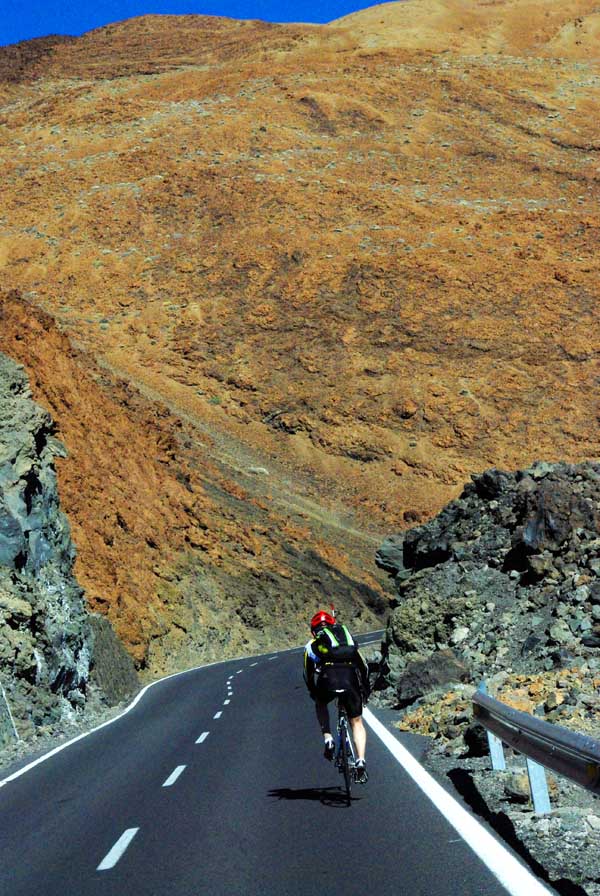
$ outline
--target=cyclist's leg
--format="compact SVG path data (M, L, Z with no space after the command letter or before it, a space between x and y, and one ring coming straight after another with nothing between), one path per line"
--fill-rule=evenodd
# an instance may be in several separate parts
M326 691L322 691L317 693L315 700L315 707L318 721L323 735L324 749L324 755L326 759L332 760L335 753L335 742L331 732L331 727L328 703L333 699L334 695Z
M328 701L321 696L317 696L315 700L315 706L317 718L322 732L325 739L328 739L332 737L331 730L330 716L329 712Z
M358 760L365 760L366 744L366 730L361 715L349 719L352 730L352 736Z
M366 748L366 730L363 723L362 716L363 705L362 702L362 696L358 687L353 685L344 696L344 700L350 723L352 730L352 737L356 752L356 756L358 760L364 760Z
M368 776L365 759L366 737L366 730L361 715L350 718L350 722L352 729L352 735L354 742L357 756L354 773L356 782L360 784L366 784L368 780Z

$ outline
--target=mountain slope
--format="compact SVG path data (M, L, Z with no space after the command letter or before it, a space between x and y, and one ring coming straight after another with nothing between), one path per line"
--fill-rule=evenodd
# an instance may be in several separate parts
M134 482L147 516L137 538L142 576L125 572L127 552L111 557L127 587L110 584L103 552L85 551L101 529L81 512L81 577L88 588L127 636L141 663L161 626L128 595L149 592L151 601L177 603L179 583L162 599L150 557L171 566L186 547L187 511L176 526L139 471L159 440L185 429L189 457L203 469L208 437L211 464L225 463L222 479L205 476L201 502L226 519L207 549L218 555L225 540L233 571L242 555L248 576L247 599L266 612L281 590L293 597L290 633L323 590L335 592L335 578L312 583L312 561L303 566L301 596L294 596L298 566L287 566L285 503L294 509L294 549L318 543L319 556L348 583L351 612L381 587L371 579L371 552L380 534L427 519L455 495L468 474L490 467L523 468L539 457L577 461L600 454L597 420L598 145L595 112L599 76L591 3L566 4L386 4L326 26L278 25L190 16L133 18L72 40L21 50L1 49L0 157L3 161L3 211L0 220L0 264L4 283L20 290L30 308L48 316L110 380L121 378L138 389L144 423L126 414L120 438L136 455ZM285 569L288 585L276 578L270 598L255 583L253 549L270 553L275 539L274 569ZM177 484L178 446L166 489L169 507L185 506L186 485ZM66 407L60 425L72 427L77 452L90 421ZM76 489L65 499L68 513L79 513ZM166 533L156 549L145 543L154 531ZM105 449L101 446L87 461L95 470ZM131 502L129 489L115 490L115 501ZM161 418L151 402L171 409L172 418ZM18 321L4 350L17 345ZM569 42L569 29L589 35ZM52 371L43 364L39 388ZM27 362L29 346L14 355Z
M486 53L588 60L598 53L600 41L600 13L594 0L575 0L561 4L535 0L420 0L380 4L336 20L332 25L348 27L359 44L371 48L394 48L403 47L437 53L449 52L467 55Z
M320 600L322 591L334 594L341 610L361 628L377 620L387 603L386 593L367 567L376 537L348 529L341 520L309 514L310 506L295 506L245 466L238 470L213 461L212 440L191 423L178 419L164 405L141 396L133 386L101 369L89 355L73 347L49 317L14 293L0 296L0 349L27 365L36 399L51 411L69 456L58 462L60 505L67 511L77 552L74 575L84 588L90 608L107 616L139 667L155 673L250 649L303 638L309 609Z

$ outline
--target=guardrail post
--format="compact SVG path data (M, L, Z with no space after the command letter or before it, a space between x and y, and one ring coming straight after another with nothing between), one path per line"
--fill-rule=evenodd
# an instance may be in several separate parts
M486 731L493 770L502 771L506 770L506 764L503 749L502 741L490 731ZM487 687L485 681L482 680L478 686L478 690L487 695Z
M529 758L527 765L531 796L536 814L545 814L551 811L546 779L546 769L563 776L596 795L600 795L600 741L591 737L542 720L498 701L485 693L485 688L481 687L472 697L474 717L476 721L519 754Z
M551 809L547 784L546 773L544 767L526 756L527 767L530 789L535 813L539 815L549 814Z

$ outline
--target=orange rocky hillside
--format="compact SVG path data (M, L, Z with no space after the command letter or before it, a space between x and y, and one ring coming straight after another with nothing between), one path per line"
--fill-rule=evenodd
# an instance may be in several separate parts
M393 2L376 5L338 20L332 25L349 27L358 45L377 49L405 47L437 54L446 53L481 56L491 54L552 59L597 61L600 42L600 11L594 0L555 3L548 0L484 0L476 3L471 0L423 0L417 3L410 2Z
M323 536L327 526L282 502L279 495L270 493L262 499L252 496L254 473L237 472L249 485L245 490L212 461L213 441L174 415L163 404L145 399L134 387L99 367L92 357L72 345L49 316L13 293L0 296L0 350L26 365L35 399L51 411L68 457L58 462L60 494L78 551L75 572L92 610L107 615L139 667L156 673L229 654L267 648L274 643L296 643L306 634L307 616L321 593L335 594L342 613L360 627L375 626L388 601L376 579L359 565L371 552L363 547L369 536L357 534L351 561L346 554L346 543L333 532Z
M0 155L3 173L3 204L0 213L0 263L4 287L21 291L10 314L38 315L60 340L76 342L78 365L114 399L127 385L142 426L129 408L120 429L122 443L143 458L155 455L146 441L179 437L164 503L149 501L138 569L172 564L186 530L166 523L189 491L174 473L184 443L196 498L228 533L208 525L213 551L229 551L228 574L251 566L242 533L255 517L253 537L288 575L284 508L307 532L293 536L346 582L354 613L373 588L371 557L381 535L425 519L440 509L472 472L490 467L523 468L537 458L577 461L598 455L598 328L600 139L596 122L600 81L598 15L593 2L438 2L410 0L371 8L326 26L280 25L191 16L134 18L70 40L52 38L0 50ZM77 470L91 423L72 402L58 420L72 454L62 465L64 500L80 546L79 574L90 595L106 596L108 615L125 617L118 605L134 587L107 589L105 567L84 544L93 544L96 521L77 508ZM153 607L179 601L180 584L161 585L154 577L137 590L145 595L130 613L140 631L134 650L139 659L166 637ZM40 391L51 391L55 365L41 365L22 341L19 358L34 367ZM309 593L312 573L305 567L302 596L283 588L295 620ZM252 576L246 598L262 613L266 598ZM166 532L154 548L144 541L153 529ZM16 342L1 331L0 348L10 353ZM126 506L145 503L119 486ZM95 469L107 447L103 440L89 464ZM230 484L206 473L205 458ZM121 577L127 553L113 556ZM170 409L156 429L157 407Z

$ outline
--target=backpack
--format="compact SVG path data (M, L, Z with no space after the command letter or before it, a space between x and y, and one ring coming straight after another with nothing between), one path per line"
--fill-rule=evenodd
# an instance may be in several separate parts
M355 664L357 657L357 647L349 631L344 625L337 623L335 625L322 628L317 634L313 643L313 651L319 657L319 661L327 665L332 664Z

